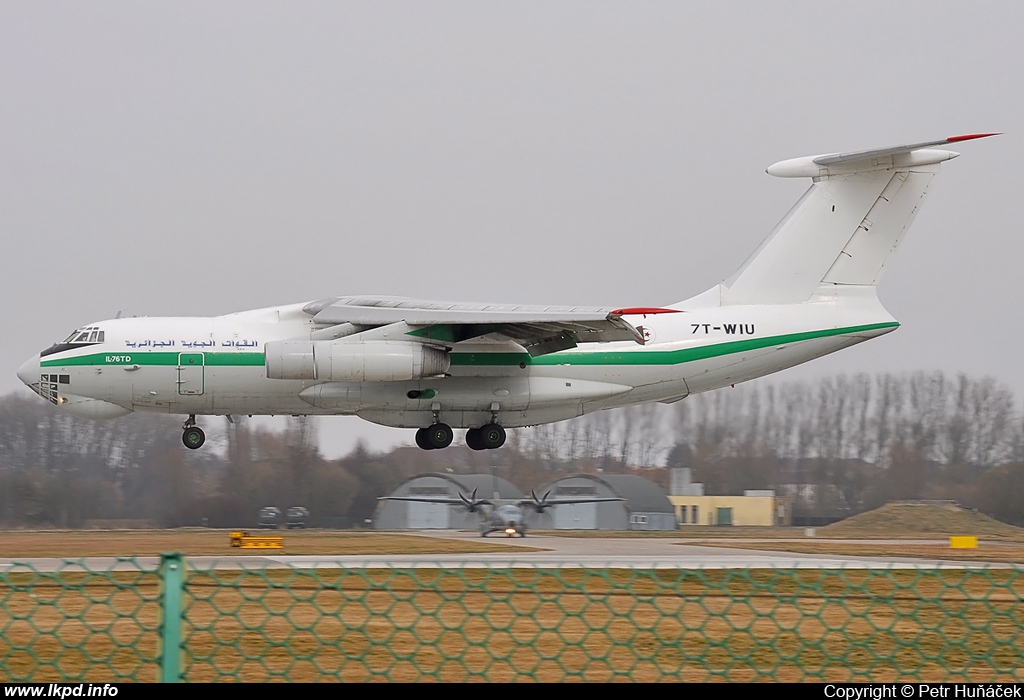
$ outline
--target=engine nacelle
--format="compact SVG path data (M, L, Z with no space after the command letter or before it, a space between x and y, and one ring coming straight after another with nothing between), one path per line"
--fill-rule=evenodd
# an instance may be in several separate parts
M450 358L445 350L422 344L397 341L273 341L265 344L267 377L273 379L365 382L382 381L402 381L438 375L447 372L450 366Z

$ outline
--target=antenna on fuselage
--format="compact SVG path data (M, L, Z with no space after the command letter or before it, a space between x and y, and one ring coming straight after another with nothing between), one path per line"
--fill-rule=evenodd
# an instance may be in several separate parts
M123 310L118 310L114 320L122 318Z

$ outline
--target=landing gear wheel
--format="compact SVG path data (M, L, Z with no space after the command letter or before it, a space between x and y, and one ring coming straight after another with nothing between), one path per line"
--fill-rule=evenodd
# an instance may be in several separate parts
M481 445L486 449L496 449L501 447L506 441L506 433L503 427L496 423L492 423L479 428L479 440Z
M427 428L419 428L415 434L415 441L417 446L424 450L428 450L435 449L428 442Z
M481 441L479 429L472 428L468 430L465 437L466 445L473 450L478 451L485 450L486 448Z
M425 429L426 440L425 441L433 449L442 449L448 447L452 442L454 435L452 428L446 424L442 423L437 423Z
M190 449L199 449L205 442L205 432L200 428L195 426L191 426L184 429L182 437L183 444Z

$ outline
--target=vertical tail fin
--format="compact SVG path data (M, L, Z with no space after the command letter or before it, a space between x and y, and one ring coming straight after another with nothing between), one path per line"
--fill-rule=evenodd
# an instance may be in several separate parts
M876 286L891 253L896 249L920 208L929 185L941 162L957 157L959 153L929 147L993 135L977 134L931 142L849 153L804 157L773 164L766 172L779 177L812 177L811 187L739 270L721 285L722 305L800 303L808 300L822 284Z

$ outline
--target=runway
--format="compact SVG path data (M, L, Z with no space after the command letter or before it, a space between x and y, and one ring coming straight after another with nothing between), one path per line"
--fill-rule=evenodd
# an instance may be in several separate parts
M187 557L189 569L198 570L222 569L411 568L542 568L715 569L906 569L931 570L936 569L1021 568L1017 565L987 562L948 561L915 557L881 557L835 556L756 550L756 542L748 549L714 546L711 539L695 545L693 539L657 538L580 538L531 535L525 538L505 539L490 536L487 542L506 545L504 552L456 554L354 555L296 555L264 553L250 555L194 556ZM94 571L129 570L152 571L160 565L158 557L138 557L128 560L112 557L91 557L84 559L30 558L13 559L0 558L0 573L30 569L39 572L87 570ZM441 539L480 540L477 532L445 531L406 533ZM899 542L886 540L887 545Z

